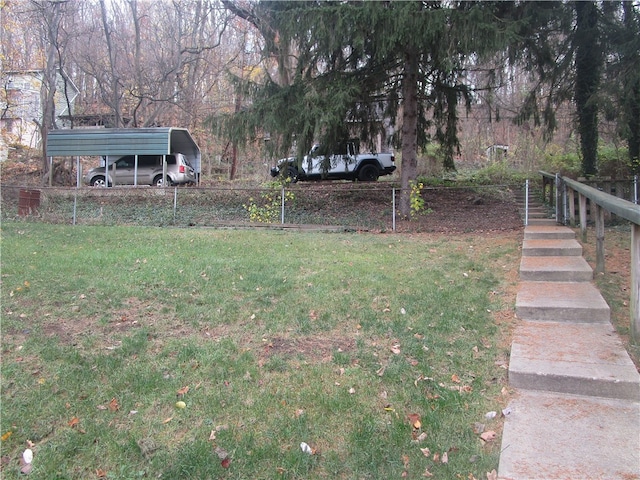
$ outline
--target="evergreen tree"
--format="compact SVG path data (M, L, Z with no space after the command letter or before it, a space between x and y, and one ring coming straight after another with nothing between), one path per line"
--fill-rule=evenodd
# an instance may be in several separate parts
M600 41L599 19L600 13L595 2L589 1L579 1L575 3L576 19L576 26L574 40L576 46L575 53L575 72L576 76L575 93L575 101L577 110L578 126L582 156L582 171L585 176L597 174L598 122L598 93L602 71L603 53Z
M468 68L481 58L504 48L512 40L514 22L509 22L506 14L515 6L511 2L419 1L395 2L332 2L318 1L296 2L260 2L244 8L231 1L224 1L228 8L254 25L263 36L266 56L275 60L278 69L271 75L267 74L261 83L239 84L252 98L252 107L225 120L226 131L240 140L254 137L261 128L271 133L272 145L281 151L287 150L295 140L300 159L315 138L327 145L334 145L350 133L347 124L366 143L382 130L381 116L395 122L400 118L401 125L396 129L395 144L402 147L400 212L409 215L409 185L416 176L418 150L437 140L444 151L444 168L454 169L453 157L459 146L457 133L458 107L461 102L470 107L474 87L467 75Z

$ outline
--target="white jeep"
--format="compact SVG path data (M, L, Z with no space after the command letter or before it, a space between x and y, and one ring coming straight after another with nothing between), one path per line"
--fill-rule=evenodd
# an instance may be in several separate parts
M350 141L343 145L343 152L326 155L321 152L321 147L318 143L313 146L308 155L304 157L301 165L297 165L296 157L290 157L278 160L277 165L271 169L271 176L285 175L293 182L308 180L326 180L343 179L365 181L369 182L378 180L380 176L392 174L396 170L394 154L385 153L359 153L356 143Z

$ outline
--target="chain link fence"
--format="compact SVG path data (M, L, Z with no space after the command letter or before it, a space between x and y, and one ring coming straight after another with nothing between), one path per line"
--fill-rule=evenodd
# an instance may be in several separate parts
M283 225L333 225L356 229L393 230L394 196L399 196L400 190L388 185L379 185L362 187L345 183L341 184L295 185L285 188L251 188L141 187L79 188L2 186L2 219L29 218L51 223L89 225L204 226Z

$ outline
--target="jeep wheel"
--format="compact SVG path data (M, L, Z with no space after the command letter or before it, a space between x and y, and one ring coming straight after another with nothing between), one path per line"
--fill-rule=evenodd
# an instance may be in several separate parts
M370 182L377 181L379 177L379 171L376 165L368 164L363 166L360 170L358 174L358 179L361 181Z
M299 173L297 168L293 166L289 166L287 169L286 174L286 178L289 178L291 181L291 183L295 183L298 181L299 177Z

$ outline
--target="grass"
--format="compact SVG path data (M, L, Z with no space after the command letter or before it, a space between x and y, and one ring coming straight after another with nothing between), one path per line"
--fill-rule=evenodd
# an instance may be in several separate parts
M481 443L475 423L484 423L487 430L501 431L500 419L486 420L485 413L506 406L507 321L512 315L520 233L504 237L339 234L126 227L71 227L22 222L4 222L2 229L2 479L19 478L21 452L33 443L33 477L68 479L107 478L265 478L422 478L426 471L438 478L482 478L498 464L499 442ZM302 453L300 442L309 443L315 454ZM178 400L185 401L185 409L175 407Z

